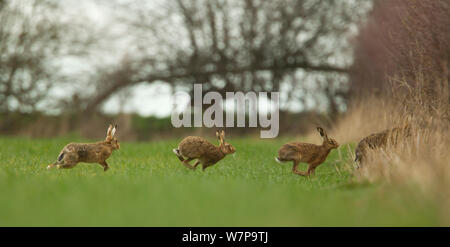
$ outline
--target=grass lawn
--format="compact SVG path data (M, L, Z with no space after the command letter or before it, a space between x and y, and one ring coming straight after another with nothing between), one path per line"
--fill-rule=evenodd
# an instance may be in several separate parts
M286 139L267 140L253 139L229 139L237 151L235 157L229 156L204 172L199 168L195 171L185 168L171 151L181 140L176 140L141 143L121 143L121 149L107 159L111 169L104 173L101 165L80 163L75 168L66 170L47 170L45 166L54 162L61 148L70 141L81 141L66 138L52 139L33 139L0 137L0 226L432 226L439 225L439 217L435 205L422 199L419 195L387 185L375 184L358 184L351 182L351 174L338 163L338 151L333 150L325 163L318 167L314 178L306 178L291 173L292 163L279 164L273 161L278 149ZM300 167L303 171L307 167L303 163ZM346 147L342 147L341 153L345 154Z

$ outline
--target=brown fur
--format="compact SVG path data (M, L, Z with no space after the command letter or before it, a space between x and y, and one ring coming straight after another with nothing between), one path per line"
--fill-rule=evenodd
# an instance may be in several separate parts
M395 146L398 142L411 135L411 128L409 124L405 124L403 127L399 127L385 130L377 133L372 134L362 139L358 144L355 150L355 161L361 166L366 156L369 149L374 149L385 148L389 145Z
M118 150L120 148L120 144L115 136L116 125L114 128L110 125L107 132L106 140L94 143L72 143L68 144L64 147L60 153L56 162L52 164L47 167L48 169L56 167L57 168L72 168L76 166L79 162L90 163L99 163L104 169L105 172L110 168L106 161L110 156L114 150Z
M178 148L173 150L184 166L194 170L201 162L203 170L207 169L206 168L215 164L222 159L228 154L231 154L235 152L235 148L230 144L225 142L225 132L222 130L216 132L216 136L218 137L220 144L219 146L215 146L205 139L201 137L189 136L182 140L179 145ZM198 159L194 165L190 165L189 162L195 159Z
M307 176L315 173L315 169L326 160L326 158L332 149L336 149L339 145L334 139L328 138L326 133L321 127L317 127L317 129L323 138L323 142L322 145L318 145L306 143L293 142L285 144L279 149L278 154L277 161L282 162L293 161L293 173L300 175ZM298 171L297 168L300 162L304 162L308 164L307 172Z

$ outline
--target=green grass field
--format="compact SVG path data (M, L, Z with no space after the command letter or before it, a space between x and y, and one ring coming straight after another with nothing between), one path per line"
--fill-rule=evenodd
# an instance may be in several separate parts
M229 156L204 172L200 169L193 171L182 166L172 151L180 140L176 140L141 143L121 143L121 150L116 152L107 160L111 168L105 173L99 164L80 164L73 169L63 170L47 170L46 166L54 161L62 147L68 142L81 140L75 138L43 139L7 138L3 136L0 140L0 226L431 226L440 225L436 206L413 193L387 185L353 183L349 172L338 161L338 151L333 150L326 162L317 169L315 178L305 178L291 173L292 164L279 164L274 161L274 157L285 139L268 140L250 139L238 139L228 140L237 148L236 157ZM302 164L300 168L305 169L306 165ZM346 153L343 146L341 154Z

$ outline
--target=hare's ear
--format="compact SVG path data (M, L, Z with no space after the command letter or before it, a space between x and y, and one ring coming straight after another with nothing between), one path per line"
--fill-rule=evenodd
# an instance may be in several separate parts
M318 128L317 126L317 131L319 132L322 137L327 137L327 135L325 131L324 132L323 128L320 127L320 125Z
M220 139L220 131L218 129L216 132L216 137Z
M111 137L111 134L113 127L110 123L108 130L107 131L107 137Z
M117 129L117 123L112 130L111 133L111 137L114 137L115 134Z
M224 142L224 131L222 130L218 130L217 132L216 130L216 135L218 138L221 144L225 143Z

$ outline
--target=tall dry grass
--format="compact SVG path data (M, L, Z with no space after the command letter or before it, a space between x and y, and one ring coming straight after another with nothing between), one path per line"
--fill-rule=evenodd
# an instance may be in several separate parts
M412 135L396 144L389 144L385 147L369 152L365 164L357 170L352 159L346 160L347 167L353 170L355 181L381 182L403 187L413 188L430 199L435 200L442 210L442 224L450 224L450 94L449 90L450 52L450 34L448 13L450 5L443 1L411 1L397 0L384 2L387 6L380 6L378 10L388 9L388 12L376 13L379 17L390 13L391 19L396 21L395 25L381 24L382 29L376 26L375 38L387 41L378 45L388 45L390 51L376 58L379 63L396 61L396 67L388 71L377 70L380 75L376 78L383 78L385 91L372 91L352 102L347 113L338 122L332 133L340 143L357 142L368 135L390 128L402 126L406 122L411 123ZM368 42L371 32L365 32L361 42ZM385 8L394 2L398 8ZM349 149L350 157L354 157L354 149ZM375 48L366 43L361 46ZM437 19L445 14L448 18ZM408 33L401 36L397 34L401 32ZM371 29L378 23L372 23Z
M354 149L350 148L346 149L348 159L343 160L345 168L353 172L355 181L365 183L381 182L404 188L417 190L421 195L425 195L427 199L434 200L442 212L442 224L447 226L450 222L450 112L448 77L434 78L434 86L438 87L434 94L429 94L425 86L430 76L418 74L417 80L421 83L414 87L398 78L392 78L392 92L391 97L371 97L355 102L347 113L338 122L331 134L341 143L357 143L363 138L370 134L390 128L403 126L407 121L410 125L412 130L411 136L404 138L395 145L391 143L380 149L370 150L362 167L356 168Z

